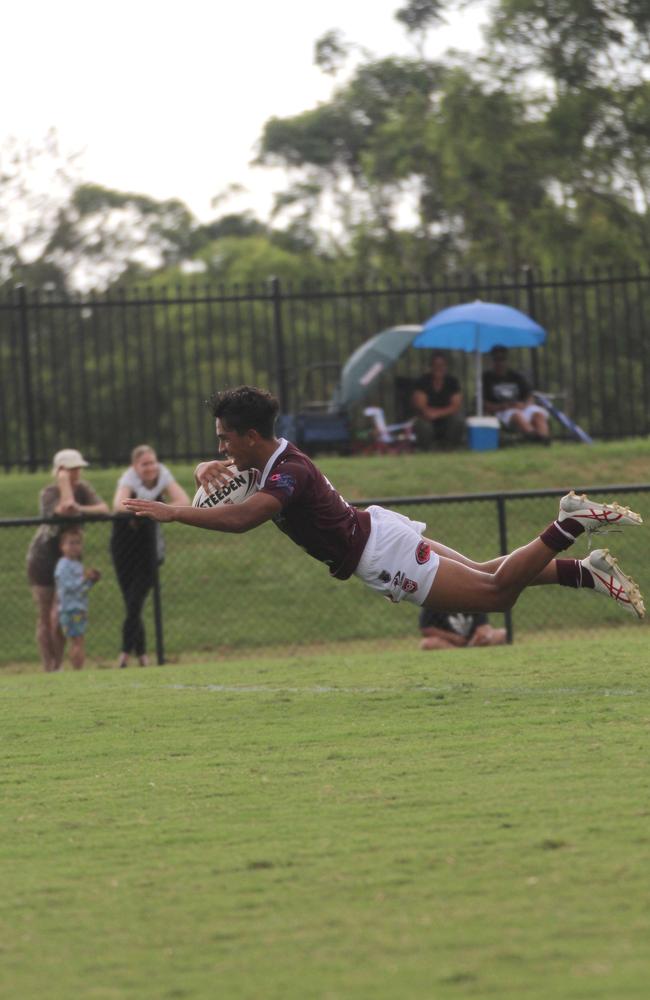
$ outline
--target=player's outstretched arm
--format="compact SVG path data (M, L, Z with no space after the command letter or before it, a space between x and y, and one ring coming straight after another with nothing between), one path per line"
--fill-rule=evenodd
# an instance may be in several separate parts
M281 506L279 500L265 493L257 493L241 504L225 504L212 508L197 508L190 506L179 506L152 501L133 499L124 501L124 506L130 511L140 517L147 517L160 522L176 522L207 529L231 533L243 533L271 519L280 512Z

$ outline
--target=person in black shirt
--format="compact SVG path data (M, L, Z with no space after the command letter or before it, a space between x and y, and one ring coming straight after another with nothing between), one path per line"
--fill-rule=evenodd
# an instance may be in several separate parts
M460 384L456 377L448 373L446 357L438 351L432 355L430 371L426 373L415 383L411 398L411 405L417 415L413 427L418 448L428 450L432 447L453 447L460 444L463 431L463 423L461 418L462 396Z
M130 653L136 655L141 666L147 665L146 638L142 614L145 601L155 582L155 564L161 565L164 557L164 540L158 526L154 525L155 531L149 530L153 525L131 517L114 519L111 534L110 551L125 606L121 648L118 665L121 669L127 667ZM123 473L118 482L113 502L114 512L124 513L123 500L130 498L157 499L169 498L170 502L181 505L190 505L189 497L166 466L159 462L155 451L149 444L135 446L131 454L131 466Z
M530 386L522 374L508 367L508 352L506 347L498 345L491 350L492 368L483 374L483 391L485 412L496 416L504 427L520 431L527 440L548 445L551 441L546 409L533 402Z

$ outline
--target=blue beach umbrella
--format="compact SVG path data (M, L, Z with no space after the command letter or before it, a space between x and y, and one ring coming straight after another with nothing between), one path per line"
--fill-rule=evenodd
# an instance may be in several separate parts
M483 414L482 373L482 354L490 351L494 346L501 345L508 347L537 347L545 341L547 334L545 330L524 313L510 306L477 300L473 302L450 307L439 312L424 323L421 331L413 341L413 346L419 348L461 350L475 354L476 399L478 416Z

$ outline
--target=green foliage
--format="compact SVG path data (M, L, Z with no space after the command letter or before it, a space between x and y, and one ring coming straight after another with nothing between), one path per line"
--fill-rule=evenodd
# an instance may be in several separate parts
M501 43L503 59L511 68L540 70L562 89L582 90L600 83L613 84L630 74L636 75L648 61L650 46L648 5L640 0L542 0L500 0L495 4L489 35L491 41Z
M430 28L444 22L443 12L447 4L442 0L409 0L406 4L396 12L395 19L404 25L408 33L425 33Z
M300 255L292 253L275 244L265 234L245 237L223 237L204 246L195 258L204 263L206 280L221 282L230 286L260 282L277 274L290 281L305 274L305 267ZM191 280L180 278L185 285L190 284ZM320 263L314 259L314 268L319 269ZM160 281L164 282L166 275L160 275Z
M345 42L341 32L336 30L329 30L317 39L314 45L314 63L324 72L332 75L336 74L349 54L349 47Z
M281 163L290 166L308 166L335 171L343 169L357 176L362 172L361 157L377 129L394 115L401 101L411 99L414 94L428 95L435 79L435 69L422 63L406 59L389 58L361 65L350 83L338 89L332 101L288 119L273 118L264 126L259 163L271 165Z
M12 143L0 151L0 280L59 290L134 282L187 265L225 280L264 282L269 272L309 281L346 269L348 275L447 274L461 270L518 270L524 265L549 268L637 265L646 261L650 250L650 87L645 70L650 60L650 15L646 0L497 0L491 5L486 49L472 60L451 51L435 63L424 57L425 38L453 11L471 16L474 0L408 0L396 6L395 18L415 43L416 55L376 57L331 29L315 42L315 61L325 71L338 77L331 99L287 118L270 118L260 138L258 165L287 168L286 182L276 193L271 225L258 220L250 213L224 213L208 223L199 223L182 202L111 190L77 177L73 162L62 157L54 132L47 136L42 149L22 150ZM56 182L38 196L28 188L29 171L37 160L49 162ZM19 216L27 220L17 235L9 223Z
M558 266L640 262L646 258L650 241L648 217L650 108L642 67L647 63L647 14L643 4L506 0L493 6L489 52L469 66L449 53L442 66L425 61L420 53L417 59L365 59L329 102L289 119L272 119L262 137L261 161L301 168L305 179L316 177L323 196L335 199L353 257L362 267L388 271L399 261L419 270L493 267L516 270L523 264ZM396 18L421 38L453 4L418 0L399 9ZM396 222L405 196L414 197L417 222L406 234Z
M245 237L264 234L267 228L249 212L229 213L220 217L213 222L200 225L194 230L193 239L196 248L201 249L209 242L225 237Z

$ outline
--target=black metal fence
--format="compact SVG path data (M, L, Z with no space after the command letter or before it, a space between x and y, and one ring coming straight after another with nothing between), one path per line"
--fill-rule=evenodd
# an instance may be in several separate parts
M311 647L345 649L341 644L361 641L381 645L401 639L418 646L417 607L410 605L395 606L379 598L355 578L345 583L332 580L323 565L309 558L270 523L244 535L208 533L174 524L165 526L166 557L148 598L144 617L152 659L215 659L237 652L254 656L273 649L298 653ZM477 559L486 560L529 542L556 514L559 490L529 492L387 499L379 502L428 523L428 534ZM516 640L536 635L554 639L583 634L592 640L598 629L646 627L604 595L548 586L526 590L506 624ZM0 583L3 619L0 665L38 662L35 638L35 614L24 571L26 549L39 519L0 520L2 551ZM117 661L125 612L109 551L111 520L94 518L85 524L84 565L100 569L103 578L90 593L90 616L87 644L90 664L111 665ZM650 571L641 534L649 528L630 528L599 540L594 545L610 547L646 595L650 595ZM646 523L650 522L650 485L588 487L591 497L618 498L641 513ZM580 539L570 554L583 558L588 548ZM504 615L491 615L492 625L504 624Z
M372 335L393 325L422 322L445 306L476 298L506 303L526 311L549 331L548 341L540 351L513 352L513 363L529 372L537 388L562 395L562 407L595 438L620 437L650 432L650 274L539 275L528 271L517 278L474 278L441 284L412 282L294 288L274 278L264 285L228 288L127 289L81 298L65 298L17 287L0 297L0 466L34 469L47 466L54 452L65 445L81 448L97 465L122 464L135 443L149 439L167 459L188 460L210 454L214 446L213 427L203 402L214 389L246 382L265 386L278 393L284 413L295 413L307 404L330 399L338 371L351 352ZM414 349L382 381L369 400L394 414L394 376L419 374L426 358ZM461 377L470 413L474 401L470 357L459 353L452 358L452 369Z

